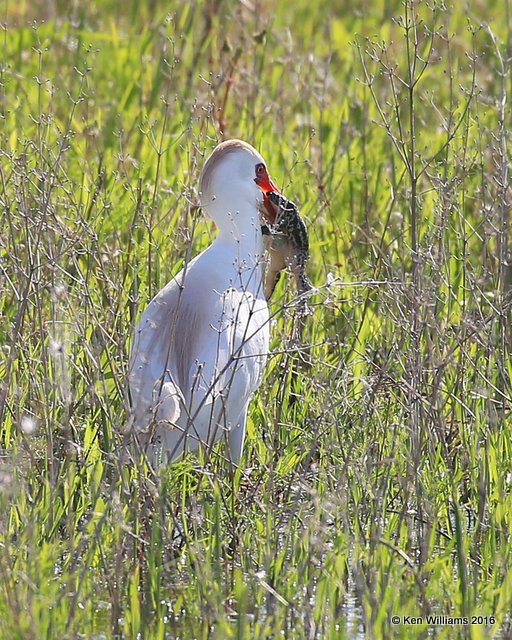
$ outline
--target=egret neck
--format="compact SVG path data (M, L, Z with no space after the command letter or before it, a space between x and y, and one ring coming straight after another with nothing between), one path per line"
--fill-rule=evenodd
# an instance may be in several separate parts
M261 226L256 207L258 202L251 206L243 202L238 208L234 202L230 202L230 209L223 208L223 212L218 216L217 206L211 206L218 203L216 199L206 210L207 214L213 219L218 229L218 234L211 247L207 250L209 259L214 258L218 266L222 264L227 273L236 275L237 281L232 283L235 287L262 296L263 260L263 237L261 231ZM232 266L231 270L228 265Z

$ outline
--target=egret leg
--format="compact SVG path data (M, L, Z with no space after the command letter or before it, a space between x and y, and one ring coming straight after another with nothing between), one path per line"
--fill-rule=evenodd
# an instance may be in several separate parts
M228 437L229 458L232 466L236 468L239 464L242 454L245 437L248 406L246 406L240 415L238 420L233 424L229 432Z

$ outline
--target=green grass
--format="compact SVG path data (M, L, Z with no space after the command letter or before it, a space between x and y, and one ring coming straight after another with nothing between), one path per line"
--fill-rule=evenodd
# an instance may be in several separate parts
M427 638L506 638L512 633L512 446L508 146L510 135L510 6L509 1L409 7L396 0L365 2L238 3L220 0L174 3L98 2L3 3L0 86L0 638L13 638ZM310 277L317 287L304 335L309 363L301 364L291 334L293 314L291 287L280 284L272 305L272 351L264 383L252 401L242 469L232 481L219 455L207 462L191 456L156 477L125 448L127 363L133 326L151 296L194 254L209 244L213 231L196 207L196 188L204 157L222 137L242 137L262 150L274 178L300 206L310 230ZM428 616L487 616L487 624L448 626L392 624L391 616Z

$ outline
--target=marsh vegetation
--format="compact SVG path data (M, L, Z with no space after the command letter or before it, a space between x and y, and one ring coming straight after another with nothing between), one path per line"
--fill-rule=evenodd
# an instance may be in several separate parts
M512 634L512 460L509 208L511 10L509 0L447 4L391 0L281 3L221 0L75 3L42 1L3 4L0 76L0 610L1 638L339 638L372 637L505 638ZM314 287L301 348L293 338L296 297L289 279L280 281L272 300L272 343L266 377L251 405L242 469L231 479L222 455L189 458L156 475L126 448L126 376L133 326L150 299L183 264L211 241L214 230L197 209L197 183L204 157L222 137L241 137L260 149L287 196L298 203L309 230L309 275ZM431 616L487 616L483 624L444 626L391 624L391 616Z

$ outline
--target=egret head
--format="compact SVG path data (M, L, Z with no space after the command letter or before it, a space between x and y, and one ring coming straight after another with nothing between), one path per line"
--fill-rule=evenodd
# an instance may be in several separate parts
M206 161L200 178L200 197L202 207L221 229L228 224L230 220L237 219L237 226L243 226L247 224L259 224L259 212L268 192L279 190L272 181L268 173L265 161L261 155L250 145L243 141L234 139L219 144Z

